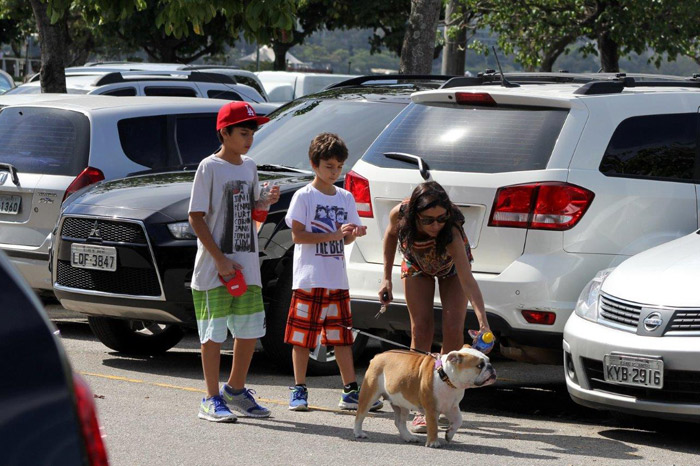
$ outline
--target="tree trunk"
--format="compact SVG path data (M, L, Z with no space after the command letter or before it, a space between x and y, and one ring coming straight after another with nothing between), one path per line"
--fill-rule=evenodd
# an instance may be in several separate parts
M412 0L410 14L403 43L400 60L399 73L406 74L431 74L432 68L433 53L435 44L436 31L442 0Z
M610 36L610 31L602 31L598 37L598 50L600 57L600 64L602 72L619 72L619 46Z
M65 14L59 21L54 24L51 23L47 13L47 4L40 0L30 0L37 24L41 51L41 62L42 64L40 73L41 89L43 93L66 93L65 68L67 33L67 26Z
M463 75L465 66L466 56L467 31L465 27L460 27L456 37L452 38L448 37L448 28L454 22L453 15L459 12L458 0L449 0L446 7L444 36L445 44L443 51L441 71L442 75Z
M272 43L272 48L274 52L275 56L273 66L273 70L280 71L286 71L287 67L286 58L287 53L291 48L293 44L289 43L275 42Z

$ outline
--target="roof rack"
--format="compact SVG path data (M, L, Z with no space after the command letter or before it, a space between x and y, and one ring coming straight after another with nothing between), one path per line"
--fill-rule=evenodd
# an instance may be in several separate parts
M441 75L423 75L401 74L388 74L386 75L369 75L353 78L335 83L325 88L325 90L345 87L358 86L370 82L396 81L398 84L402 81L414 82L415 81L447 81L455 76Z
M700 75L694 75L690 78L660 75L642 74L636 74L629 76L625 73L608 74L596 73L539 72L531 73L505 73L506 77L510 82L524 84L583 84L574 93L578 95L592 95L621 93L624 88L641 87L700 87ZM501 76L493 70L488 70L473 77L454 77L441 86L441 89L460 87L491 85L501 85Z
M691 78L672 80L659 80L655 81L637 80L633 77L627 77L625 73L619 73L616 77L610 80L605 80L593 81L586 84L577 89L573 94L582 95L596 95L617 93L621 93L625 88L646 87L685 87L700 88L700 79L695 75Z
M184 80L192 82L206 82L232 84L237 84L237 81L228 75L195 71L169 71L125 71L109 72L95 80L93 85L100 86L109 84L147 80L150 81L163 81Z
M540 84L569 83L586 83L595 79L591 74L581 73L571 73L564 71L562 72L544 72L522 73L504 73L507 80L513 83ZM489 69L484 72L479 73L476 77L467 77L465 76L455 77L446 82L441 88L443 89L457 87L462 87L488 85L501 85L501 76L493 70Z

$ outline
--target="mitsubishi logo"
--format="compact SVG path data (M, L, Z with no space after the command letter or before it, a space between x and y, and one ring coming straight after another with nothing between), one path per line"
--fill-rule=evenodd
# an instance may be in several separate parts
M88 237L91 238L100 238L101 240L101 235L99 227L98 221L95 221L89 233Z
M652 312L644 319L643 323L646 330L651 332L655 330L660 327L663 323L660 312Z
M8 173L0 173L0 185L3 185L7 179L8 175Z

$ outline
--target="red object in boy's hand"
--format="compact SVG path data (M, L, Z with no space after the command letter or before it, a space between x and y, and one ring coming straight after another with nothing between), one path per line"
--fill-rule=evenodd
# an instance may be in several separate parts
M236 271L227 281L220 274L219 277L221 283L225 285L229 294L235 297L239 297L243 295L247 290L247 285L244 277L241 271Z
M268 214L268 210L260 209L253 209L252 212L252 218L254 221L263 223L266 219Z

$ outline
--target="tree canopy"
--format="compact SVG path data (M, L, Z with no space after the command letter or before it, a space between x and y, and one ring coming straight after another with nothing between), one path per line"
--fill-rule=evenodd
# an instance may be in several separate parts
M586 56L590 54L599 56L601 69L605 71L617 71L619 67L619 58L633 53L640 54L651 48L655 53L652 60L658 65L665 55L671 58L690 53L691 45L688 38L697 36L698 25L696 19L700 10L699 2L683 2L667 0L644 1L630 0L524 0L516 2L509 0L463 0L468 10L481 12L479 27L487 28L498 35L499 46L507 53L515 54L517 61L527 68L551 71L554 62L560 55L574 50Z

